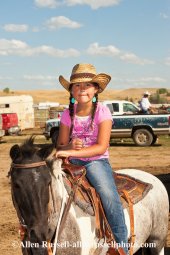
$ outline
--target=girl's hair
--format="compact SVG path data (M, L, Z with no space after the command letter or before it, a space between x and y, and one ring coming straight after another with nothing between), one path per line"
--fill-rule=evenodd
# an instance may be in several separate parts
M73 97L71 93L71 89L73 85L74 84L70 84L69 91L70 91L69 104L69 113L71 120L70 136L71 137L72 132L73 128L74 114L74 102L73 104L72 99ZM98 93L95 93L94 97L96 97L96 101L94 102L93 103L92 108L91 121L90 128L93 129L93 123L97 107L98 101ZM99 85L97 83L93 83L95 87L99 89Z

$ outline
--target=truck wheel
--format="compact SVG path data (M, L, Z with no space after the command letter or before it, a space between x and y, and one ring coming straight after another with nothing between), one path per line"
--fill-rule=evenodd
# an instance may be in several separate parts
M153 139L153 135L149 130L145 129L137 129L134 133L133 135L133 139L136 145L141 146L150 146L152 144L154 137Z
M59 133L59 129L57 130L55 130L51 136L52 143L53 143L55 147Z
M158 135L153 135L153 138L152 145L156 143L158 137L156 136Z

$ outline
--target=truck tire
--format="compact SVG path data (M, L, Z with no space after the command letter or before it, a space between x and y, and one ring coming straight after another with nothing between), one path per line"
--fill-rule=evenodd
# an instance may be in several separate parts
M153 135L153 139L152 144L153 146L156 142L158 137L156 136L158 135Z
M55 147L56 145L57 140L59 133L59 129L58 129L54 131L51 136L52 143L53 143Z
M136 145L141 146L149 146L153 143L154 137L153 139L153 134L147 129L137 129L133 134L133 140Z

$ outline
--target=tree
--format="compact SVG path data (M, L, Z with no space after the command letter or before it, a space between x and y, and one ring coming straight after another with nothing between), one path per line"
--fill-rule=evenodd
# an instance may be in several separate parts
M10 89L7 87L3 89L3 92L7 94L10 92Z
M157 90L157 93L160 94L164 94L168 92L169 91L165 88L161 88Z

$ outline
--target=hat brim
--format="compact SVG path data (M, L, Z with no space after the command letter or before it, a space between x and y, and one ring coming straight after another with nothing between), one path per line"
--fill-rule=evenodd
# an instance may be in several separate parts
M71 84L85 82L97 83L99 86L98 94L99 93L100 93L105 89L109 82L110 82L111 78L110 76L104 73L99 73L101 74L96 75L92 78L91 79L89 78L85 80L85 79L83 80L82 78L78 79L74 80L76 81L71 82L67 81L61 74L59 77L59 81L64 88L68 91L69 91L69 88Z

